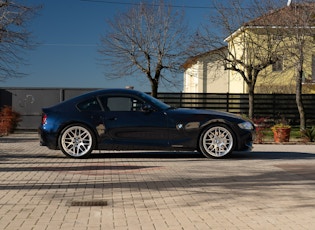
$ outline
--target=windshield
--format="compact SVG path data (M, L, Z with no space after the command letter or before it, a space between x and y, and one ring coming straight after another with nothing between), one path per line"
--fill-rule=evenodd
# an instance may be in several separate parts
M143 99L156 107L160 109L165 110L170 108L170 106L159 100L147 94L143 93L142 92L140 96L143 98Z

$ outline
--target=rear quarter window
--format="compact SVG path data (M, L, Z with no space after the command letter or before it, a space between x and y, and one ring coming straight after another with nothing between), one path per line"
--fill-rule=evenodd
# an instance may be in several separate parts
M101 111L101 107L98 102L96 98L92 98L87 100L86 100L77 104L77 108L81 111Z

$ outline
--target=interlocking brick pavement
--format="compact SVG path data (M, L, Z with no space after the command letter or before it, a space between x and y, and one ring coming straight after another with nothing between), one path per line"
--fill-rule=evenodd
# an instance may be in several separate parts
M315 145L256 145L252 153L237 153L228 159L212 160L204 158L199 153L155 152L119 152L95 153L88 159L75 159L67 158L59 151L53 151L39 145L37 134L31 133L22 133L0 138L0 228L6 230L15 230L98 229L162 230L195 229L202 230L217 229L315 229Z

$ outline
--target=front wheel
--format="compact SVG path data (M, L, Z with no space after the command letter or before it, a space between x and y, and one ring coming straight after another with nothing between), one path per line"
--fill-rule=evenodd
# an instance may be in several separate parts
M232 152L234 148L235 140L233 133L229 127L223 124L213 124L203 131L200 137L199 142L199 148L203 154L205 156L209 158L219 158L224 157L231 153Z
M94 148L95 144L95 140L92 133L89 128L79 124L75 124L77 125L72 125L68 126L62 131L60 136L59 137L59 146L62 151L66 156L76 158L82 158L86 157L91 154Z

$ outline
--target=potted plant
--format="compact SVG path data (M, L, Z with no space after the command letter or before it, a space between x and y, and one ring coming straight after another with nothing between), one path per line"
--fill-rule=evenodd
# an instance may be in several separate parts
M274 141L277 143L285 142L289 142L291 129L291 126L283 123L278 123L280 124L276 124L270 129L272 129L274 136Z

